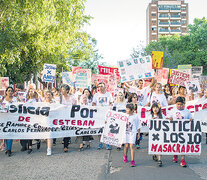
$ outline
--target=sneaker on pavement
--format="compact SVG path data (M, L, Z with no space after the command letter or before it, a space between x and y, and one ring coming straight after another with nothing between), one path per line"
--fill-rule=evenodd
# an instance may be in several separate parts
M110 145L106 144L106 148L107 150L111 150L112 149Z
M180 166L184 167L187 167L187 164L185 160L183 159L182 161L181 159Z
M138 149L140 149L140 145L137 144L136 147Z
M178 161L178 156L176 155L174 155L173 160L174 163L177 163Z
M133 161L135 160L131 161L131 167L135 167L135 161Z
M103 144L101 143L99 143L98 149L101 150L99 149L103 149Z
M124 156L123 158L123 162L126 163L128 162L127 156Z
M47 156L51 156L52 154L52 150L53 149L49 148L47 150Z

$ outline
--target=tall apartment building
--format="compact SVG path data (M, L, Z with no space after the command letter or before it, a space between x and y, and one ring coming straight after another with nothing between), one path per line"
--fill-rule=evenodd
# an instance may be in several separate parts
M187 31L187 26L189 22L188 7L188 3L185 3L184 0L152 0L149 4L147 10L146 20L147 22L147 44L152 41L157 41L160 36L165 35L172 35L176 33L178 33L182 35L186 33Z

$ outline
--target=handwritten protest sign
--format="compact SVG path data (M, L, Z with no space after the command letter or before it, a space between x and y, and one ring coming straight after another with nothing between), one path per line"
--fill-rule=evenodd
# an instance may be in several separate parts
M1 126L0 131L0 137L4 139L43 139L61 137L66 137L68 132L72 127L83 128L89 128L93 129L100 128L104 127L104 118L106 114L110 107L98 107L74 105L75 106L67 106L59 104L41 103L37 103L27 103L23 104L18 103L3 107L0 114L0 122ZM12 125L15 124L15 126Z
M148 150L149 154L171 155L200 155L201 153L201 140L202 136L201 129L201 122L197 120L195 120L191 122L188 120L172 120L174 121L154 119L150 120L149 143Z
M44 64L44 69L42 73L43 73L42 80L44 82L54 82L55 78L56 70L56 65L54 64Z
M181 73L182 72L186 73L190 75L190 79L192 75L192 65L190 64L188 65L178 65L178 69Z
M80 67L72 66L72 73L73 81L77 80L75 79L76 77L76 71L83 68Z
M114 77L116 77L116 82L117 80L116 87L117 85L118 84L120 79L120 75L118 69L119 68L115 68L100 66L98 66L100 74L105 75L111 75L109 79L111 80L109 81L114 81ZM110 87L112 85L113 87L114 82L110 83Z
M119 73L118 68L114 68L102 66L98 66L100 74L106 75L113 74L117 74L115 75L119 77L120 76Z
M63 84L67 84L71 86L74 86L73 77L72 76L72 72L62 72L62 82Z
M78 88L88 88L91 84L91 70L89 69L78 69L76 72L76 77L75 86Z
M167 84L168 80L169 70L169 68L164 68L162 69L158 69L158 74L156 78L157 82L161 83L163 85Z
M200 84L201 88L206 89L207 87L207 76L201 76L200 79Z
M197 79L199 79L203 72L203 66L193 66L192 69L192 78Z
M186 65L178 65L178 70L191 69L192 69L192 65L190 64Z
M185 86L185 85L184 83L190 79L190 74L184 73L180 71L176 70L172 70L172 71L169 81L170 84L176 84L181 86Z
M192 79L190 80L185 82L185 86L187 90L188 95L189 94L193 94L201 92L200 83L199 85L199 80L197 79Z
M103 82L104 82L107 92L109 88L109 79L110 75L101 75L93 74L92 77L92 84L95 84L97 87L98 83Z
M106 124L104 128L103 133L101 137L101 142L103 142L103 143L119 147L121 147L124 142L126 135L126 123L128 120L127 115L124 113L122 113L114 111L108 111L107 115L106 116Z
M8 86L9 88L9 77L0 77L0 89L5 90Z
M139 58L126 60L122 61L118 61L119 72L121 77L121 82L133 81L134 80L146 78L150 78L154 77L154 71L152 68L152 61L150 56L145 56L147 57L141 57Z
M152 51L152 69L162 69L163 67L163 52L159 51Z

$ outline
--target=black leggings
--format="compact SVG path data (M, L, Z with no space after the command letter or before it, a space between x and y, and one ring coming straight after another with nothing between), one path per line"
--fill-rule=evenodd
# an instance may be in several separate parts
M64 148L68 148L69 140L72 138L68 137L66 137L63 139L64 143Z

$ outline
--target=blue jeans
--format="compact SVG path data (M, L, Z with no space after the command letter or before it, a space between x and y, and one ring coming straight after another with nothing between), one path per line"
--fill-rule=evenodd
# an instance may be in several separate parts
M13 140L9 139L8 140L7 138L6 143L7 150L11 150L12 148L12 144Z

